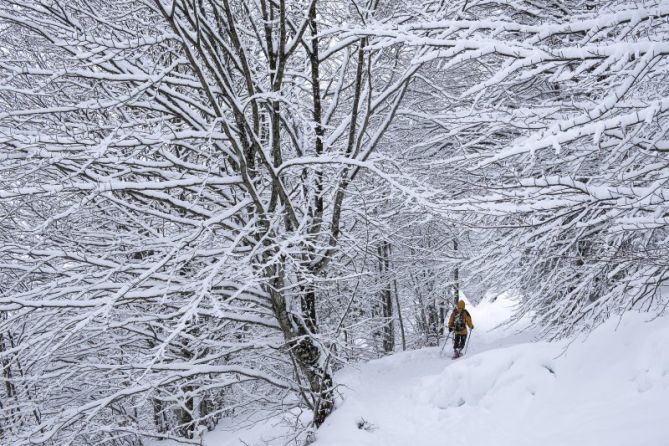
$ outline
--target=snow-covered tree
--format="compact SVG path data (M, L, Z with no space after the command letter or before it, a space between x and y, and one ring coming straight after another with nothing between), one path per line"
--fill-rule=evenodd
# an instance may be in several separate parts
M194 444L222 418L278 409L315 428L334 410L335 392L332 371L344 361L434 343L441 333L448 305L464 290L513 289L524 295L524 308L553 336L592 326L612 315L632 308L658 312L665 310L669 262L669 98L668 65L669 5L657 1L579 0L441 1L203 0L4 0L0 5L0 325L0 439L11 444L94 444L139 445L144 437L175 438Z
M0 200L11 213L11 229L1 235L3 331L21 333L20 342L3 352L3 360L24 365L26 387L17 399L29 402L28 393L39 397L39 418L21 402L5 427L15 445L31 442L131 443L142 435L179 436L196 441L199 429L234 407L275 394L273 400L308 406L318 427L332 410L334 393L326 345L320 337L317 316L319 285L339 245L349 185L364 167L391 123L418 65L403 64L403 47L374 48L374 37L345 34L347 28L373 20L376 1L366 5L316 1L146 1L126 2L86 0L67 1L5 1L0 8L3 41L0 65L0 135L3 170ZM294 403L279 394L291 391ZM387 21L392 10L378 12Z
M385 31L393 40L429 50L415 60L441 73L425 81L426 112L417 113L416 107L404 113L425 138L413 145L415 151L423 151L433 168L426 176L443 194L439 212L450 215L464 212L462 223L473 228L498 228L494 231L477 231L481 247L472 269L486 268L490 284L518 290L526 297L525 311L537 311L537 321L554 334L591 326L615 313L631 309L662 311L667 304L660 291L668 280L667 183L669 177L667 83L668 66L666 42L669 8L662 2L587 1L551 2L460 2L446 6L424 21Z

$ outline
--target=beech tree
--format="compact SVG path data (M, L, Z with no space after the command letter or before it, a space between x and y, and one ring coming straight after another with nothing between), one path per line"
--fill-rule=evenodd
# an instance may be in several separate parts
M13 444L131 442L143 434L165 438L176 435L196 441L200 427L241 403L234 387L251 387L251 399L261 400L266 387L295 393L313 413L313 426L319 426L333 409L334 388L326 346L320 341L317 315L318 285L339 245L347 189L371 156L390 124L418 65L400 63L405 56L401 45L376 49L374 37L343 35L351 24L372 21L377 2L349 4L312 1L247 2L230 0L106 2L93 0L66 1L4 1L0 14L4 39L0 91L3 176L0 198L12 214L11 230L3 233L2 266L6 279L2 294L3 332L25 331L21 343L2 353L13 369L24 360L31 363L26 376L45 416L34 419L21 406L6 427ZM391 9L377 13L389 20ZM29 390L17 397L25 402Z

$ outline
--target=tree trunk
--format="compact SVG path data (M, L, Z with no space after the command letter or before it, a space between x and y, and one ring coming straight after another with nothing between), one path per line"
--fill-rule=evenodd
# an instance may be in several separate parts
M166 426L166 420L165 420L163 404L161 400L157 398L153 398L152 409L153 407L153 415L154 423L156 427L156 431L159 433L164 433L167 431Z
M301 314L295 315L289 313L286 303L285 286L285 273L282 268L270 267L265 272L272 278L272 286L267 288L270 295L275 316L280 326L290 354L298 367L300 372L307 380L311 394L306 396L311 398L305 402L313 409L313 422L316 427L320 427L334 407L333 379L324 353L313 337L317 334L317 326L315 300L315 290L310 286L305 286L302 291L301 300Z
M382 241L377 249L379 264L379 276L384 285L380 293L381 309L381 314L383 322L382 338L383 352L390 353L394 351L395 343L394 321L392 311L393 304L392 299L391 280L389 275L390 263L390 254L391 246L388 241Z
M406 338L405 331L400 303L399 298L398 288L396 279L393 279L393 285L396 305L397 309L398 319L400 329L400 333L402 342L402 350L406 352Z
M454 307L457 307L460 299L460 295L459 272L459 268L457 265L454 270ZM454 252L457 253L458 249L458 243L456 239L454 239L453 244Z

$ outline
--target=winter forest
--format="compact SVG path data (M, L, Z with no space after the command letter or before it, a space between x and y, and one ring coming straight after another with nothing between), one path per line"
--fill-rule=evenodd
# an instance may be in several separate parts
M572 373L574 382L608 382L608 398L632 381L639 392L608 406L635 413L619 419L655 435L646 442L598 442L572 431L571 443L586 445L669 445L666 404L669 393L669 148L669 0L0 0L0 445L5 446L140 446L205 445L425 446L446 444L448 422L462 419L476 436L475 422L513 399L513 411ZM449 315L462 299L473 316L470 352L462 359L450 360ZM489 326L524 338L525 345L482 352L492 335L481 327L505 301L507 315ZM397 427L411 416L393 408L393 423L367 408L373 396L415 414L413 438ZM483 372L506 376L517 368L524 381L489 395L500 383ZM594 367L642 351L626 376L617 365ZM235 431L271 426L273 434L250 440ZM372 395L372 387L397 367L396 382ZM424 366L441 378L399 378ZM355 391L354 369L377 377ZM409 408L416 397L422 410L436 398L433 412ZM481 438L468 446L508 444ZM515 429L495 415L500 433ZM534 410L538 426L553 417ZM594 365L571 370L560 361ZM398 383L422 389L400 392ZM490 380L486 396L476 390Z

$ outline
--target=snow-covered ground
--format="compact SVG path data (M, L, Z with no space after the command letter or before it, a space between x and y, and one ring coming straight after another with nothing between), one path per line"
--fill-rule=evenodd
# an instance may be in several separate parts
M469 309L476 327L466 357L451 361L449 347L443 356L436 347L402 353L345 369L337 377L343 399L319 432L314 446L426 446L452 444L472 446L562 446L574 444L581 446L669 446L669 316L651 320L648 315L628 314L622 319L611 320L586 337L558 343L531 342L531 329L519 335L516 327L495 327L512 315L513 300L502 296L493 302L489 300ZM251 429L237 432L212 432L205 436L205 446L286 444L286 439L270 441L281 431L280 427L265 423Z
M647 323L648 315L629 314L622 320L611 320L587 337L574 340L568 348L566 343L516 343L524 336L513 335L509 328L487 331L503 320L510 301L501 297L494 303L486 302L470 310L476 327L467 357L456 360L440 357L436 349L426 349L394 355L345 372L338 379L349 387L344 391L345 399L319 432L316 446L391 446L460 444L470 446L538 445L669 446L669 318L665 317ZM363 418L368 429L358 429Z

